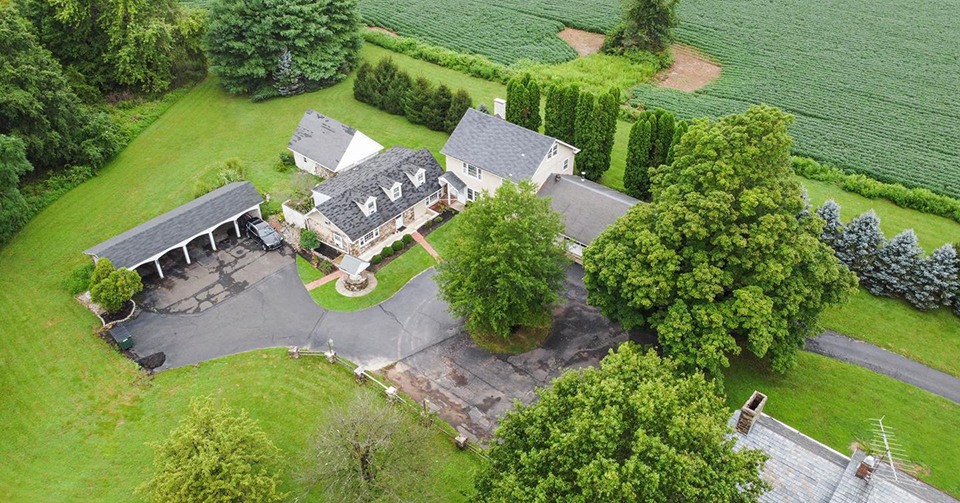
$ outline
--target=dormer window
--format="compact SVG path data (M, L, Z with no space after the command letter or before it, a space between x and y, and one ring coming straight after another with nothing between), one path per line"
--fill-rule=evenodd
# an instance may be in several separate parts
M370 198L367 202L366 206L367 210L367 215L374 214L377 210L376 203L376 199L374 198Z
M419 170L417 174L416 179L416 184L418 187L421 185L425 182L425 173L423 170Z
M397 184L393 187L392 192L392 199L395 200L399 199L401 197L402 193L401 184Z

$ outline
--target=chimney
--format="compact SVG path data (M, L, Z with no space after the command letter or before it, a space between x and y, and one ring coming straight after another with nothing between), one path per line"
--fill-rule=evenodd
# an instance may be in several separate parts
M855 473L856 477L866 480L870 480L871 477L876 468L876 464L875 459L872 455L868 455L863 458L860 463Z
M501 98L494 98L494 116L505 120L506 108L506 100Z
M767 396L755 390L741 409L741 413L736 426L737 431L745 435L749 433L754 423L758 420L767 399Z

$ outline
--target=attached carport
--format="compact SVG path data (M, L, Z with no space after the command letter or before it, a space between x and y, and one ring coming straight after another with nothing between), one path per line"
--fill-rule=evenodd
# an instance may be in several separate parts
M187 263L192 262L186 245L200 236L207 235L212 249L216 251L216 243L212 233L220 226L231 222L239 238L240 232L238 221L243 215L252 212L262 217L260 206L263 200L251 182L244 181L230 183L84 251L96 261L103 257L108 258L115 267L133 269L150 262L154 263L161 279L164 275L159 260L167 252L180 248L183 252Z

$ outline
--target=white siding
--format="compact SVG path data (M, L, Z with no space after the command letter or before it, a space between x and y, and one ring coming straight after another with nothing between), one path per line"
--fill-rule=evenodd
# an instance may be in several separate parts
M337 172L342 172L363 161L379 153L384 147L378 143L359 131L356 131L354 136L335 170Z

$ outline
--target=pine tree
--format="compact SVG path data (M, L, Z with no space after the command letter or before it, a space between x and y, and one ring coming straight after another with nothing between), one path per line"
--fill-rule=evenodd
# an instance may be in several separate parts
M509 81L507 87L506 120L510 122L538 132L541 124L540 109L540 91L539 86L530 74L525 74L521 77L515 77Z
M608 92L601 95L598 100L598 110L600 121L598 125L602 157L601 174L606 171L609 167L611 159L620 107L620 91L616 88L611 88Z
M650 183L648 169L650 165L651 135L650 123L647 117L642 117L633 124L630 132L624 177L624 186L628 194L641 200L650 200Z
M354 82L353 89L354 98L358 101L369 104L373 104L373 91L371 88L371 81L373 69L372 65L365 60L358 69L356 77Z
M289 50L285 48L281 53L278 59L277 69L274 73L273 77L274 81L274 86L281 96L286 96L298 94L303 92L302 74L294 68L293 64L292 55Z
M656 132L654 142L653 166L658 166L662 164L666 164L668 152L672 144L675 129L674 124L675 120L672 113L662 110L658 110L658 115Z
M848 223L834 246L836 254L840 261L861 278L868 278L872 275L877 253L884 244L886 240L879 226L880 222L874 211L871 210L855 218Z
M861 285L874 295L890 296L903 295L910 289L910 283L917 273L923 257L923 251L919 245L917 237L912 229L906 229L882 246L877 254L876 263L869 278L861 278Z
M412 80L408 74L402 70L398 70L394 75L393 79L389 87L381 101L384 110L395 115L404 115L405 111L405 99L413 85Z
M930 255L922 260L910 286L906 291L906 298L916 308L922 310L931 310L943 306L951 306L954 295L958 288L957 252L951 244L944 244Z
M433 94L428 106L424 108L425 124L431 129L437 131L446 131L446 120L452 100L452 94L449 88L445 85L441 84Z
M562 127L560 133L556 138L572 145L575 140L576 120L577 106L580 94L580 88L576 85L567 85L564 90L562 109Z
M444 130L448 133L452 133L466 112L472 105L472 100L468 92L461 88L453 97L446 115Z
M521 111L524 105L524 96L525 90L520 78L516 77L509 80L507 84L507 92L505 116L505 120L511 123L520 125L521 121Z
M414 84L404 99L405 115L409 121L415 124L426 124L427 117L424 115L429 112L428 108L434 97L434 92L433 87L429 80L422 76L418 76Z
M682 120L677 122L675 126L673 137L665 162L665 164L672 164L674 156L674 151L676 147L680 142L683 136L689 128L689 122Z
M575 145L581 150L577 158L578 171L584 174L588 179L597 180L599 176L602 159L601 145L598 128L599 116L596 97L588 92L582 92L579 97L576 116Z
M539 84L534 80L530 79L527 84L524 96L526 101L525 114L526 115L524 127L533 131L539 132L542 121L541 118L541 96Z
M386 98L394 81L398 69L390 57L384 57L379 61L374 70L371 85L374 95L375 105L385 111L387 107Z
M832 199L828 199L822 206L817 209L817 213L825 222L821 236L821 240L835 250L836 250L840 239L844 231L844 226L840 217L840 206Z
M546 97L544 117L544 135L562 140L561 136L565 133L565 128L566 124L564 114L565 87L555 84L546 88Z

